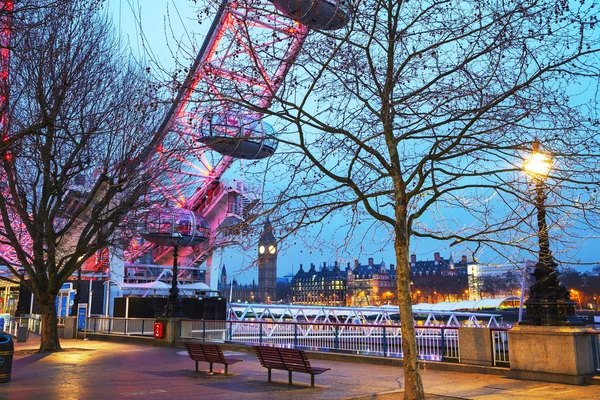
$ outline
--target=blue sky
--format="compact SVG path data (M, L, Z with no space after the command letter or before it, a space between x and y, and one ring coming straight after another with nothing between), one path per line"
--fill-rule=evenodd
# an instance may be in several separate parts
M112 14L116 30L123 36L140 62L145 65L152 61L160 63L166 70L174 68L172 50L175 46L175 39L181 40L191 48L190 43L195 40L195 45L201 44L202 36L209 23L199 25L195 20L196 10L191 1L181 0L108 0L108 10ZM387 233L381 230L367 234L367 240L355 240L356 250L355 255L351 257L323 251L308 250L301 244L285 243L278 260L278 275L282 276L293 271L297 271L301 263L306 266L312 263L320 265L338 260L349 262L358 257L362 263L366 263L368 257L372 257L378 262L382 260L387 263L395 263L392 245L382 246L387 240ZM434 251L440 252L443 258L453 254L455 259L466 253L464 249L449 247L447 243L413 239L410 250L416 254L418 259L432 259ZM244 254L238 249L232 249L225 252L218 266L225 264L230 276L250 263L258 253L253 249ZM594 252L596 240L581 243L580 251L572 258L586 262L592 262L596 260ZM238 281L249 282L258 275L255 269L238 274ZM332 242L336 243L335 232L335 223L324 227L324 237L332 237ZM485 262L503 262L495 255L483 253L481 260ZM214 271L213 283L220 272L218 268ZM364 248L362 252L357 247L362 243Z

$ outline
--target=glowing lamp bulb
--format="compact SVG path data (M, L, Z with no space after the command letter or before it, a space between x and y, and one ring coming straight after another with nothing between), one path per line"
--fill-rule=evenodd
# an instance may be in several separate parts
M547 177L552 167L552 161L549 156L543 153L539 152L533 152L529 158L523 163L523 169L529 174L534 177L539 178L543 178Z

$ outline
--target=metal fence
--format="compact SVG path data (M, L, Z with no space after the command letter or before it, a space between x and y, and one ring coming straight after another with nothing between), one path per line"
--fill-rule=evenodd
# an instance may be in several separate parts
M35 316L30 316L27 320L28 330L33 333L39 335L41 334L42 324L41 315L33 315Z
M11 319L11 320L6 323L5 322L4 331L9 334L16 337L18 328L20 326L20 322L19 321L15 319Z
M274 346L371 355L390 357L403 357L402 337L399 325L346 324L284 322L182 320L180 327L180 338L185 339L198 339L254 345L270 345ZM419 358L424 360L443 361L459 361L458 327L426 326L415 327Z
M231 323L227 321L216 321L194 320L182 320L180 326L179 336L183 339L199 339L211 341L223 342L230 341Z
M153 336L153 325L156 319L152 318L123 318L101 317L88 318L86 328L87 332L96 333L117 334L139 336Z
M590 333L592 336L592 346L593 358L595 375L600 375L600 336L596 333Z
M6 332L13 336L17 336L17 331L20 326L27 326L29 331L39 335L41 331L41 316L37 315L33 315L28 317L16 317L7 322Z
M508 328L497 328L491 329L492 341L493 366L509 366L508 336Z

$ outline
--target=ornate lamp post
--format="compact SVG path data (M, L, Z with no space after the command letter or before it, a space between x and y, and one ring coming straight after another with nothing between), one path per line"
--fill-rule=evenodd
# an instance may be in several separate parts
M568 320L569 316L575 315L575 303L570 299L569 292L563 283L559 282L559 275L556 269L557 266L550 251L548 229L546 221L546 210L545 203L546 199L545 188L545 182L552 167L552 161L550 156L540 151L540 144L536 139L533 144L532 155L523 163L523 168L532 179L535 186L535 195L534 202L537 212L537 216L539 251L538 261L533 274L535 281L529 288L529 297L525 303L527 314L523 325L540 325L544 326L565 325L572 325Z
M181 247L185 247L198 245L206 241L210 234L210 229L208 224L204 218L189 210L183 209L179 209L165 210L158 209L151 210L142 216L142 227L141 236L149 241L160 245L173 247L173 258L172 279L164 315L166 317L184 317L184 313L178 287L178 252Z
M166 317L184 317L183 307L181 299L179 296L178 281L178 257L179 243L182 237L179 233L173 233L172 235L173 241L173 262L172 273L171 288L170 288L164 315Z

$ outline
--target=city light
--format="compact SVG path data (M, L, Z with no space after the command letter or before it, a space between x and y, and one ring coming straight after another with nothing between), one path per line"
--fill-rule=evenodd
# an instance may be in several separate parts
M551 171L553 164L552 160L550 156L540 151L540 144L536 139L532 146L532 152L530 156L524 161L523 166L524 171L534 178L539 179L545 179Z

